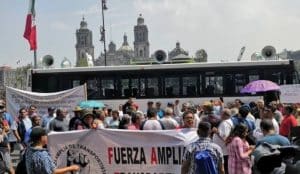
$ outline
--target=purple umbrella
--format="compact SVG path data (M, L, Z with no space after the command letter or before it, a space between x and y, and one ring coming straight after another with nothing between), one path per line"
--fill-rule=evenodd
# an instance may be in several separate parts
M271 81L267 80L255 80L257 81L253 81L249 83L242 89L241 90L240 92L243 93L248 93L261 92L272 91L276 91L280 90L280 86L279 86L275 83Z

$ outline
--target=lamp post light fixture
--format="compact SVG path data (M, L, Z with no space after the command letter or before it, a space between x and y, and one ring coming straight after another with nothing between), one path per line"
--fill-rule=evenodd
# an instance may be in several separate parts
M104 56L105 66L107 65L106 58L106 45L105 30L105 23L104 14L104 10L107 10L108 9L106 5L106 0L101 0L102 17L102 26L100 26L100 34L101 36L100 41L102 41L104 45Z

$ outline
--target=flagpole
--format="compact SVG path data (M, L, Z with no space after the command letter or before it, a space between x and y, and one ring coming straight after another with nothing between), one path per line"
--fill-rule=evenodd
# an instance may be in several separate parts
M34 69L37 69L37 53L35 49L34 52Z

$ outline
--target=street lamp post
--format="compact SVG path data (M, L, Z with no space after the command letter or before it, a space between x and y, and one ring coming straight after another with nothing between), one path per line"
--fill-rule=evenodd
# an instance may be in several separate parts
M104 47L104 56L105 66L107 65L106 56L106 45L105 30L105 23L104 14L104 10L107 10L106 1L107 0L101 0L102 14L102 26L100 26L100 31L101 37L100 41L103 41Z

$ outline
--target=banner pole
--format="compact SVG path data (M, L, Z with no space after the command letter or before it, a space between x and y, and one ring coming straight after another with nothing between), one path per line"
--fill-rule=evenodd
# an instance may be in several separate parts
M34 69L37 69L37 54L35 49L34 52Z

